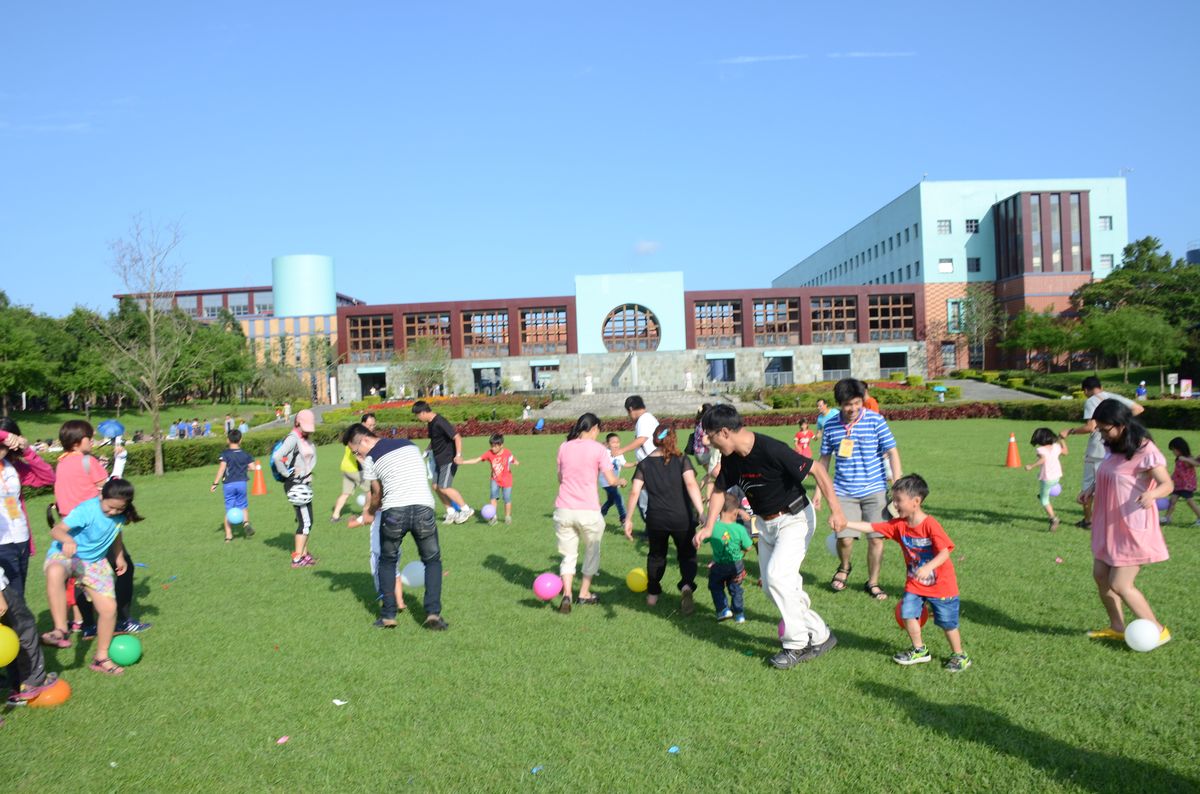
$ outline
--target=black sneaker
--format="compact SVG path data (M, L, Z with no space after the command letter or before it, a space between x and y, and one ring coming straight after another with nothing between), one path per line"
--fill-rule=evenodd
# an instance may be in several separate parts
M443 631L448 629L448 623L439 616L429 616L423 624L424 628L435 631Z
M255 532L254 528L247 522L243 527L244 538L249 538L253 536Z
M114 635L127 634L138 634L151 628L153 624L139 622L133 619L128 619L117 624L114 631Z
M375 628L384 629L395 629L397 626L397 621L394 619L387 619L380 617L371 625Z
M570 595L562 597L558 610L561 614L570 614L572 609L572 599Z
M810 661L827 652L837 645L837 636L830 632L828 638L823 642L819 644L811 644L801 651L802 661Z
M809 649L787 649L785 648L768 660L769 664L777 669L783 670L791 668L806 660L802 654Z

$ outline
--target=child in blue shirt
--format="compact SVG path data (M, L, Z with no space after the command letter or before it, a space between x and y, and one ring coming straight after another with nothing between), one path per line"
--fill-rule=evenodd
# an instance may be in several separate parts
M83 584L98 615L97 626L96 653L89 667L94 671L115 676L125 671L107 657L116 626L116 606L114 572L106 557L110 546L115 550L116 574L121 576L126 569L121 530L124 524L142 521L133 504L134 486L124 479L110 479L104 485L100 497L83 502L76 507L50 531L54 542L49 547L44 568L56 565L62 567L67 575L77 577Z
M209 492L214 492L218 485L222 485L226 515L231 508L239 508L243 514L243 532L246 539L253 537L254 531L249 520L247 492L248 470L255 458L239 447L243 433L236 429L231 429L227 434L228 448L221 453L217 474ZM227 516L223 524L226 543L231 542L233 538L231 526Z

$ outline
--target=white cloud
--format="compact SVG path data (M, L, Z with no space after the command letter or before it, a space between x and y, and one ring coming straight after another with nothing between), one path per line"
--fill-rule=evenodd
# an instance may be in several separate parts
M661 242L649 240L641 240L635 243L634 249L635 253L642 256L651 255L658 252L662 248Z
M802 54L791 54L789 55L737 56L718 60L717 63L724 65L739 65L769 62L794 61L808 58L808 55Z
M899 58L916 57L916 52L881 52L859 51L852 51L843 53L831 53L827 54L827 58Z

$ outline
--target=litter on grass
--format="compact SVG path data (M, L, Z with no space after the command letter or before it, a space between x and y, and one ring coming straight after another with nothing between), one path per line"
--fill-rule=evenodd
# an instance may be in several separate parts
M332 702L335 705L340 707L346 705L348 701L337 699L333 699Z
M671 754L677 754L680 752L680 748L677 746L671 746L667 752Z
M537 765L531 769L531 774L535 775L539 773L539 772L543 770L543 765Z
M1063 558L1061 557L1056 557L1055 560L1056 564L1062 564L1063 562Z
M279 739L275 741L277 745L281 745L285 744L289 741L290 737L286 735L279 737Z
M135 562L134 565L136 567L147 567L148 564L143 562Z

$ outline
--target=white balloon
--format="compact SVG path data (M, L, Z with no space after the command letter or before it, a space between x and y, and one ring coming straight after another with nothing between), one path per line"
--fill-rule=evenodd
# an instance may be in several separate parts
M834 532L830 532L826 539L825 546L830 555L834 557L838 557L837 544L837 534Z
M1140 652L1148 652L1158 647L1160 638L1160 630L1154 622L1146 619L1139 619L1129 623L1126 627L1124 636L1126 643L1132 650Z
M364 507L367 502L367 498L365 494L359 494L356 500L359 507Z
M425 567L423 563L419 561L412 561L404 566L400 572L400 576L403 586L408 587L422 587L425 582Z

